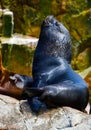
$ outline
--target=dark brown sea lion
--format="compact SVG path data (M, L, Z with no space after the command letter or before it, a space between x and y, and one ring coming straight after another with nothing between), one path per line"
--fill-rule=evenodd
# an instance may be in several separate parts
M25 89L24 92L27 97L31 107L33 111L38 111L42 103L41 102L45 103L48 107L68 106L81 110L85 109L86 105L87 105L89 96L88 91L88 87L85 81L72 69L70 64L71 62L72 51L70 35L67 29L52 16L48 16L43 22L41 28L41 30L38 44L35 51L33 63L33 80L34 80L32 88ZM38 104L37 102L38 100ZM40 100L40 104L39 102Z
M89 95L88 92L88 87L86 83L71 67L70 62L71 64L72 49L70 35L67 29L52 16L48 16L43 22L41 28L41 30L38 44L35 51L33 63L33 78L34 82L33 83L32 88L25 88L23 92L25 93L22 93L26 96L33 111L38 111L42 104L43 103L47 105L47 107L51 107L68 106L75 108L79 110L84 110L88 102Z

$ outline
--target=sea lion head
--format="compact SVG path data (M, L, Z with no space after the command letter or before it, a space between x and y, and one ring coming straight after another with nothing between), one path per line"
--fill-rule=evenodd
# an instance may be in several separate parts
M58 21L52 16L47 16L49 17L46 17L41 26L41 30L38 45L39 43L38 47L39 46L41 45L43 50L47 56L48 55L55 57L61 57L67 60L69 64L71 62L72 52L71 40L69 32L63 24Z

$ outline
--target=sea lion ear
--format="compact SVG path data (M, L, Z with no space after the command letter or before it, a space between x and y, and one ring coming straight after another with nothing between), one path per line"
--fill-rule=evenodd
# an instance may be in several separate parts
M24 87L24 81L20 75L16 74L12 76L10 76L10 80L12 80L16 87L20 88L21 89L25 88Z

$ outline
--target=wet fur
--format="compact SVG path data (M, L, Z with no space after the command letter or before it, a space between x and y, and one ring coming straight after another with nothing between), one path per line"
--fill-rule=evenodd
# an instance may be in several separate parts
M79 110L84 110L88 102L89 95L88 92L88 87L85 81L72 69L70 65L71 61L72 53L72 49L70 35L67 29L52 16L48 16L43 22L41 28L41 30L38 44L35 51L33 62L33 70L32 75L33 73L33 83L32 88L28 88L24 89L24 93L26 96L33 111L38 111L42 104L43 103L47 105L47 107L51 107L68 106L75 108Z

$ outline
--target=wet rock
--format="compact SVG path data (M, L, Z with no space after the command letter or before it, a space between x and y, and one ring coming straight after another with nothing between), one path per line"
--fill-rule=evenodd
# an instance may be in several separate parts
M84 113L74 109L67 107L57 108L59 109L48 110L45 112L41 112L38 114L33 113L30 108L26 100L19 101L13 98L7 96L1 95L0 96L0 129L15 130L82 130L90 130L91 128L91 115L88 115Z
M32 37L19 34L13 34L13 36L9 38L1 37L1 40L0 38L2 45L2 52L3 66L9 70L13 72L16 72L17 73L31 76L32 63L34 51L38 41L38 38L36 38Z
M81 73L78 72L80 76L84 79L88 78L86 77L91 77L91 66L86 69L80 72Z
M77 69L82 71L83 70L84 70L90 66L91 64L90 57L91 53L91 49L87 49L89 48L85 49L85 51L84 51L78 55L78 57L76 59L76 64L75 64Z

